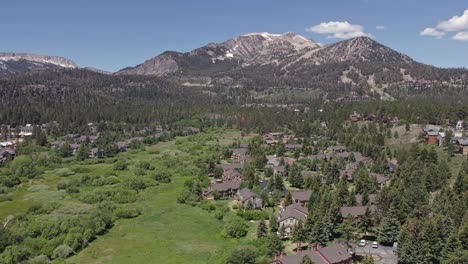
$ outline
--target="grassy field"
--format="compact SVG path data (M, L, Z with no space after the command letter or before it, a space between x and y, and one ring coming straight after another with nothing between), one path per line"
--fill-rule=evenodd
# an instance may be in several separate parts
M147 188L140 192L139 198L136 202L126 205L140 209L142 215L129 219L117 219L109 231L92 242L86 248L67 260L67 263L222 263L233 247L247 243L255 236L256 223L249 223L249 234L241 239L227 239L221 236L224 222L215 218L214 213L186 204L178 204L176 200L184 187L184 181L197 178L199 170L196 165L198 160L220 154L219 147L228 145L239 139L245 143L252 135L241 137L240 131L219 129L213 129L194 136L177 138L169 142L164 142L151 146L146 146L144 150L131 150L117 155L117 157L99 160L92 159L80 162L72 160L63 163L60 168L47 170L38 179L30 180L16 187L16 191L10 192L13 201L0 202L0 218L4 219L9 215L25 213L32 204L42 204L57 203L58 207L48 214L40 215L44 220L51 221L66 216L74 217L86 214L97 205L82 202L79 197L88 192L115 188L122 183L106 185L82 184L79 188L80 194L71 194L56 188L60 183L78 181L85 175L92 179L105 179L112 177L122 180L134 174L140 161L149 161L155 171L148 171L146 176L141 176L147 183ZM150 174L167 171L172 177L172 183L158 183L151 179ZM118 159L128 162L128 170L114 171L113 163ZM236 212L230 212L224 219L233 216ZM219 201L226 207L229 201ZM52 263L63 263L57 260Z
M184 182L196 175L189 175L184 171L183 164L171 164L174 168L173 181L168 184L164 184L145 190L143 194L144 199L136 204L142 211L142 215L133 219L118 220L113 228L106 234L100 237L77 255L67 260L67 263L221 263L225 258L232 248L245 242L249 237L240 240L223 238L221 234L223 222L215 218L210 212L188 205L176 203L176 199L183 187ZM221 134L217 132L208 133L203 140L192 141L193 138L180 138L175 141L163 143L150 147L144 152L140 152L133 154L126 153L130 161L143 160L149 160L163 162L161 158L167 155L175 157L184 162L192 162L194 158L193 153L205 152L204 147L211 146L217 143L224 145L232 143L235 139L240 138L240 133L236 131L228 131ZM250 235L254 233L255 225L250 223Z

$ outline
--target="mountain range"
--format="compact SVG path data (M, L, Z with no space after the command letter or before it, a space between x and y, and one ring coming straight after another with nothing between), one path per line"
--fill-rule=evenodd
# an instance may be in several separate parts
M193 70L219 72L248 66L269 65L281 68L285 72L298 66L327 64L347 61L354 62L363 61L385 63L415 63L411 58L386 47L367 37L360 37L328 45L322 45L312 40L294 33L289 32L284 34L252 33L236 37L222 43L212 43L187 53L183 53L168 51L139 65L120 70L116 74L134 74L163 76L174 73Z
M310 39L295 33L273 34L264 32L262 33L251 33L235 37L221 43L211 43L186 53L167 51L136 66L124 68L113 74L118 75L147 75L161 77L186 86L203 86L210 87L217 86L240 87L291 87L317 89L329 92L345 91L345 93L360 89L362 94L372 91L385 96L385 89L410 88L424 88L437 86L463 88L468 84L468 69L443 69L417 62L408 56L383 45L368 37L359 37L325 45L320 44ZM63 68L76 69L77 65L69 59L21 53L0 53L0 75L36 70ZM92 68L86 69L105 74L109 73Z

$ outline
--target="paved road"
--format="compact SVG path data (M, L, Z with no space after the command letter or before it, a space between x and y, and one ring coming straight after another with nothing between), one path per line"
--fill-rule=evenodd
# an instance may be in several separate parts
M376 263L383 264L396 264L398 263L398 259L395 253L393 252L392 247L388 247L380 245L379 246L378 248L372 248L371 243L373 242L369 242L365 247L361 247L354 244L351 245L355 248L355 250L356 254L360 255L361 254L368 254L375 255L379 257L379 259Z

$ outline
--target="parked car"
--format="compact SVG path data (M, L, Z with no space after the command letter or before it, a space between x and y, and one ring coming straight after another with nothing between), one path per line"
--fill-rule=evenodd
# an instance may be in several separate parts
M372 248L378 248L378 242L373 242L372 244Z
M361 239L363 240L360 240L359 246L363 247L367 245L367 241L365 239Z

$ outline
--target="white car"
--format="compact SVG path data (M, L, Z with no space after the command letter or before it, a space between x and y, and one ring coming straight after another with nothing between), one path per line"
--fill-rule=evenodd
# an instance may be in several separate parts
M378 242L373 242L372 244L372 248L378 248Z
M361 240L360 241L359 246L363 247L367 245L367 241L363 239Z

